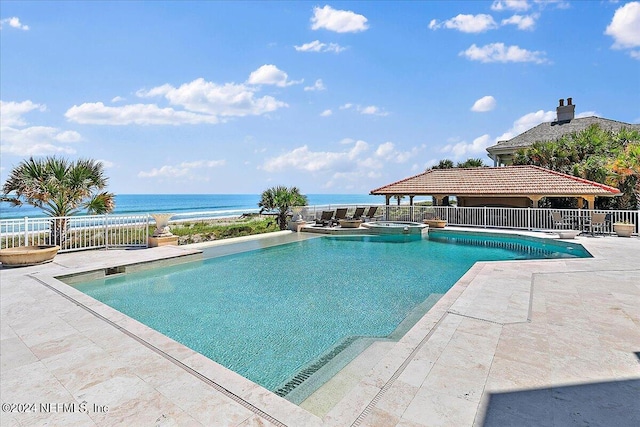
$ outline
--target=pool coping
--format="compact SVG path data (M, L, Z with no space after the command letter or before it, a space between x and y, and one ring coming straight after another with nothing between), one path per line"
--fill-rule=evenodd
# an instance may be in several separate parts
M384 362L384 366L379 366L356 387L326 416L322 419L276 395L154 330L99 302L54 278L64 275L68 276L88 271L97 271L101 268L86 269L77 268L62 274L46 271L51 269L46 266L28 270L26 276L77 305L82 305L121 331L126 331L145 342L137 341L142 345L156 349L171 363L184 365L196 377L213 387L218 391L263 419L274 425L315 425L358 425L363 422L401 374L416 353L429 339L447 314L454 314L451 309L461 295L487 264L503 263L493 261L486 263L476 263L398 342ZM183 246L180 256L196 256L206 245L201 244L195 247ZM126 265L112 260L104 260L105 268ZM160 254L159 261L168 259L166 254ZM527 263L530 261L507 261L511 263ZM548 263L568 261L543 260ZM174 252L168 258L178 258ZM230 241L216 244L229 244L234 242ZM602 257L599 252L593 257ZM466 228L459 231L471 231Z

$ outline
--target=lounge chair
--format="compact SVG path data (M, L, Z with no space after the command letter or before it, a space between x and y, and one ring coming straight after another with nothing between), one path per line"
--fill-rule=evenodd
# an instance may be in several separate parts
M376 220L382 217L380 216L375 216L376 212L377 212L378 208L377 206L371 206L365 215L363 215L363 219L367 221L367 222Z
M330 225L334 214L334 211L323 211L320 218L316 218L315 226L326 226Z
M346 219L347 212L348 208L338 208L336 211L335 215L331 221L332 225L336 225L340 223L338 221Z
M348 218L350 219L354 219L356 220L361 219L362 215L363 216L365 209L364 207L357 207L352 217Z

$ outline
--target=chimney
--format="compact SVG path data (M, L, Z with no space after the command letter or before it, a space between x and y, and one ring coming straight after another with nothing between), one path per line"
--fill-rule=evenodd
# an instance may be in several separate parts
M567 106L564 105L564 99L559 99L559 105L556 110L557 110L557 117L556 122L567 122L572 120L575 116L575 105L572 104L572 98L567 98Z

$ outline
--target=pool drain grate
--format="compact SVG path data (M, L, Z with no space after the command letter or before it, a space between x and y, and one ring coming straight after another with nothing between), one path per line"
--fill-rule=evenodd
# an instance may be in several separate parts
M284 397L309 378L346 348L358 339L363 337L357 336L353 336L345 339L331 350L323 355L313 363L300 371L291 379L283 385L273 392L280 397Z

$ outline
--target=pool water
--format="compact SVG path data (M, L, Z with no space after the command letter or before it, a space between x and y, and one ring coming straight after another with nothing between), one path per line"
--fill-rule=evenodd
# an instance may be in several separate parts
M211 258L198 262L151 270L74 285L80 290L272 391L276 391L307 367L336 352L336 347L357 337L388 337L412 311L429 297L442 295L477 261L542 258L573 255L559 252L558 248L529 250L531 242L522 243L523 250L503 239L507 247L454 243L455 239L443 237L431 239L409 236L325 236L247 252Z

